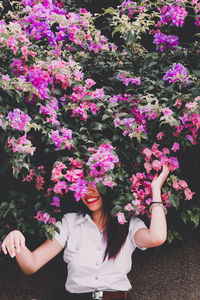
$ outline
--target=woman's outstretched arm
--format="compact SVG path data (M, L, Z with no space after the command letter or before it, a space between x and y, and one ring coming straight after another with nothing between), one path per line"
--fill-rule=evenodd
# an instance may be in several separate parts
M14 230L7 235L2 244L2 249L5 254L9 253L12 258L15 257L20 267L25 274L32 274L36 272L43 266L47 263L60 252L64 249L63 248L56 239L47 240L40 246L32 252L26 247L25 243L25 239L22 233L18 230Z
M162 244L166 241L167 235L167 225L166 220L165 213L162 206L153 206L152 209L151 215L151 219L149 229L143 228L138 230L135 234L134 239L137 246L143 248L148 248L158 246ZM166 179L169 173L169 170L167 166L163 166L163 169L159 176L156 174L153 180L151 185L152 191L152 202L158 202L162 203L161 194L161 190L162 186Z

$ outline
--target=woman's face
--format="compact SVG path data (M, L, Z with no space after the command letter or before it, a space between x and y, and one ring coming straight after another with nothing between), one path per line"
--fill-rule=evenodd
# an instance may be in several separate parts
M89 184L88 186L88 190L87 194L82 197L82 200L84 204L88 207L88 209L92 212L102 211L102 199L96 187L93 186Z

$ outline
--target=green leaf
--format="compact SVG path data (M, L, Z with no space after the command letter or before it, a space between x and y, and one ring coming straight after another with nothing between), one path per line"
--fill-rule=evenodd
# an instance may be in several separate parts
M113 207L111 211L111 215L114 216L119 213L122 209L122 207L118 205L117 205Z
M169 199L169 203L174 207L177 209L178 209L179 205L179 197L175 195L170 195Z
M191 215L190 218L191 222L194 223L195 227L196 228L199 224L199 217L196 213L195 215Z

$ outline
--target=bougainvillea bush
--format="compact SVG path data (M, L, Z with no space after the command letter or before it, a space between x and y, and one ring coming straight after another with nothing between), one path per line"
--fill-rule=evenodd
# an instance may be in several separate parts
M131 215L138 215L149 220L149 206L152 200L151 183L155 173L161 171L163 165L168 164L170 171L170 175L162 190L163 201L169 212L174 209L183 223L193 222L197 227L200 215L198 207L198 193L190 188L180 169L179 154L189 147L199 147L200 107L199 79L200 53L198 29L200 25L200 6L198 1L124 1L116 8L109 7L100 15L93 15L83 7L74 11L73 7L67 10L64 2L47 0L21 0L0 20L0 122L1 168L2 196L0 206L0 236L1 241L10 230L17 229L30 234L37 234L51 238L57 229L55 224L70 207L72 197L75 204L87 191L88 183L96 185L102 194L112 190L115 194L112 212L114 218L123 225ZM193 34L191 42L183 39L184 26L187 22L191 23L198 34ZM179 235L169 222L169 241ZM98 20L103 18L106 25L101 33Z

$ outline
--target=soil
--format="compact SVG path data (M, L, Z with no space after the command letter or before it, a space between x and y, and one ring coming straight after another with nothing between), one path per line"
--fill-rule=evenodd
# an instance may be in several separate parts
M174 246L164 246L153 249L148 249L144 251L137 249L133 256L133 267L129 274L129 278L132 284L134 293L135 300L200 300L200 289L199 285L200 281L200 238L197 236L187 240L182 244ZM33 275L25 276L18 266L15 259L7 257L0 262L0 300L46 300L59 299L59 293L64 287L64 280L66 273L65 266L62 260L62 253L61 253L37 273Z

